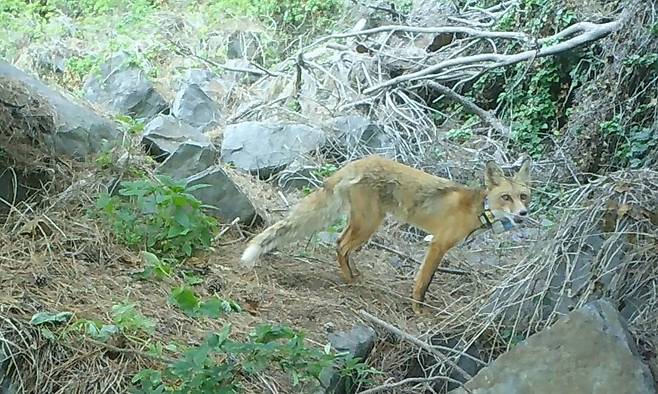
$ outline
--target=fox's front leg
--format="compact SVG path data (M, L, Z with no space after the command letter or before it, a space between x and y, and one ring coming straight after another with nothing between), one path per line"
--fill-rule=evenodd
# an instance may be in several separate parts
M434 275L440 264L446 251L452 246L448 244L438 236L434 235L433 239L427 252L424 260L420 267L415 279L415 282L413 292L413 302L412 307L415 313L422 313L422 303L424 300L426 292L432 280Z

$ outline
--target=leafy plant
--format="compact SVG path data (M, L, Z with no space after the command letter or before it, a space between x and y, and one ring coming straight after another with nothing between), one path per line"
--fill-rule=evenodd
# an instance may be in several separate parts
M316 29L322 29L328 27L331 22L342 8L342 3L337 0L293 0L285 2L277 0L252 0L253 5L259 14L273 18L280 24L282 29L290 31L295 30L302 26L312 26Z
M241 379L248 379L270 368L277 367L290 376L294 387L306 382L318 382L322 370L335 364L346 376L355 373L364 379L376 371L368 368L364 363L348 357L346 353L332 354L329 344L322 349L305 346L303 333L281 325L261 324L249 333L247 341L242 342L229 339L231 326L227 325L219 332L210 334L203 343L184 352L180 359L170 364L162 371L147 369L140 372L132 379L135 384L135 393L147 394L168 392L177 393L204 393L208 392L233 393L240 391Z
M331 164L323 164L319 169L315 170L312 171L312 174L316 176L321 178L325 178L330 176L334 174L338 169L337 165Z
M136 120L129 116L123 115L116 115L114 120L117 120L121 126L122 130L126 133L133 135L139 134L143 132L145 126L143 122Z
M158 258L155 254L146 251L142 251L142 257L145 263L146 263L146 267L140 272L134 275L141 279L149 279L153 278L159 280L171 277L173 270L171 262L167 261L168 260Z
M178 259L191 256L196 250L208 248L217 229L217 220L201 211L206 206L190 193L209 185L197 185L189 187L182 181L177 181L165 176L159 176L156 180L146 179L122 182L119 191L119 196L111 196L106 193L99 196L96 205L98 213L105 223L111 227L119 240L131 248L142 249L163 257Z
M125 303L123 304L113 305L111 315L113 323L119 328L122 333L129 334L143 332L149 334L153 334L155 327L155 323L141 314L136 308L136 304L132 303Z
M642 166L648 154L658 147L658 133L655 129L648 127L641 127L637 125L632 125L627 128L623 128L621 116L615 116L611 120L603 122L598 127L605 138L611 143L614 149L614 157L619 161L622 166L629 165L634 168L638 168Z
M241 312L240 306L233 301L223 299L217 296L212 296L205 300L201 300L195 293L191 287L185 285L172 289L170 297L170 303L180 308L183 312L192 317L206 316L212 318L217 318L227 313L234 312Z

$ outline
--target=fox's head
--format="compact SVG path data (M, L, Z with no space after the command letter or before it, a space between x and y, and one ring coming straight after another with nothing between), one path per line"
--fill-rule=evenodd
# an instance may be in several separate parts
M503 171L495 162L491 161L487 162L484 176L489 208L497 218L507 217L517 224L523 222L523 217L527 215L531 197L530 182L531 159L526 156L518 172L512 177L506 177Z

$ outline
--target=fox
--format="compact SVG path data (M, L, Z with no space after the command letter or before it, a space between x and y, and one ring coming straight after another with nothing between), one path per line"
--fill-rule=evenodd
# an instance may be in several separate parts
M285 244L309 235L326 227L345 214L348 218L346 226L337 240L336 257L342 280L349 284L362 275L350 258L350 254L365 244L378 229L387 215L429 233L430 244L424 258L415 276L412 294L412 309L417 314L423 312L426 292L446 252L478 230L493 229L502 232L522 224L528 213L531 198L530 175L532 162L529 156L524 155L519 169L513 176L507 177L499 166L492 160L486 162L484 170L484 187L470 187L426 172L379 155L370 155L346 164L324 180L323 186L308 195L292 208L286 217L268 227L249 242L240 258L241 266L252 269L261 256Z

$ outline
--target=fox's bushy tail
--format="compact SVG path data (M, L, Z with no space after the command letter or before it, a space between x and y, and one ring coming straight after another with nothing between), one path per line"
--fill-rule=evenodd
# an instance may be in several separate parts
M298 239L320 230L337 219L342 211L347 208L346 200L343 195L344 184L339 183L332 188L324 187L317 190L310 194L298 203L286 218L281 220L270 226L249 242L241 257L242 266L252 268L261 256L285 243Z

